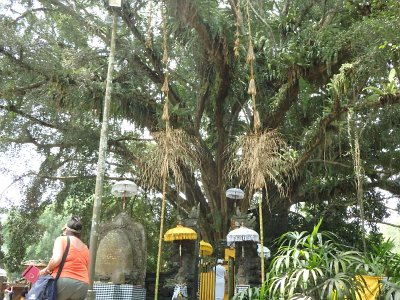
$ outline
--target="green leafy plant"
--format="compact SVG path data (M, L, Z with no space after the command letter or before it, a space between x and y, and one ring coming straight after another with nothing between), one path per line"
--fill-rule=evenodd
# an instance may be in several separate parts
M381 96L385 95L390 94L394 95L399 92L398 85L396 81L396 71L394 68L390 70L387 83L382 83L380 89L379 87L371 86L364 88L364 90L371 91L373 94L368 98L371 100L375 100Z
M380 299L392 299L391 296L398 297L400 293L400 256L391 252L394 246L393 242L389 240L378 245L370 244L370 251L365 254L340 242L332 232L319 232L322 220L314 227L312 233L292 231L284 234L277 240L278 248L277 253L272 261L270 271L262 287L256 287L250 288L234 296L233 300L279 300L288 299L292 300L299 299L359 299L365 291L366 283L362 275L384 276L382 281Z
M289 232L281 236L278 242L279 246L277 255L272 262L268 285L270 299L291 299L300 295L317 299L344 299L344 296L354 300L360 291L360 282L355 280L356 270L362 266L362 254L338 242L334 234L327 232L319 232L322 220L314 227L313 233L309 234L306 232Z
M371 251L364 256L364 268L367 273L383 277L381 281L382 286L381 287L380 299L400 299L400 258L399 254L394 253L393 250L395 246L394 241L390 239L377 245L371 245Z

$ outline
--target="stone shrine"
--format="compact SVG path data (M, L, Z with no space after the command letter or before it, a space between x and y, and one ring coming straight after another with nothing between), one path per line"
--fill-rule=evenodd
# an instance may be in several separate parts
M95 281L99 281L116 284L128 284L144 286L146 274L146 265L147 251L145 230L142 224L133 221L131 217L123 211L111 221L100 225L99 236L99 240L95 270Z

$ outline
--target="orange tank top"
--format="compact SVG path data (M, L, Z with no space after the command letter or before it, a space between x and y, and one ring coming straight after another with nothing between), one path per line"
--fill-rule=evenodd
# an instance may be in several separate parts
M61 273L60 278L66 277L82 281L89 284L89 251L87 246L82 243L82 247L78 247L76 246L79 241L73 239L78 239L78 238L70 236L70 246L68 254ZM66 236L62 238L62 247L65 251L67 243L67 238ZM58 271L58 267L53 269L52 275L55 277Z

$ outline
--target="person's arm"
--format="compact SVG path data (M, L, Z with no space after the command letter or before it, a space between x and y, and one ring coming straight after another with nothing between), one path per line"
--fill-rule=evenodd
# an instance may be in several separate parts
M49 262L46 268L42 269L39 273L39 275L41 275L50 274L56 266L57 267L61 262L64 251L63 242L63 236L60 236L55 240L53 248L53 252L52 257Z

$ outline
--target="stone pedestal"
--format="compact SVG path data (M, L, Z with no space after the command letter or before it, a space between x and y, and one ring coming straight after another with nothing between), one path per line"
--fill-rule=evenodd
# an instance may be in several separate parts
M261 284L260 261L257 251L257 243L253 242L238 242L235 244L236 254L236 267L237 269L235 277L235 285L249 285L253 286Z

